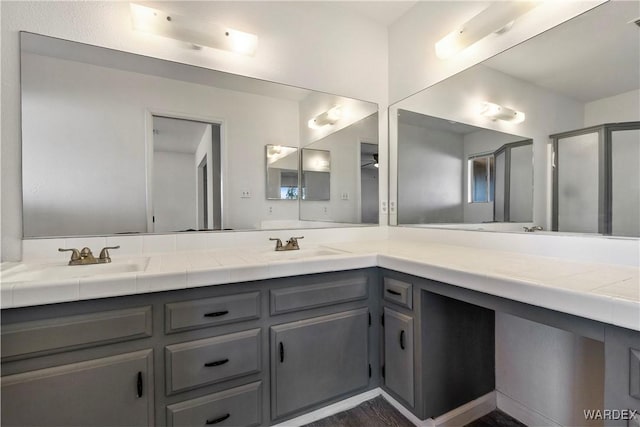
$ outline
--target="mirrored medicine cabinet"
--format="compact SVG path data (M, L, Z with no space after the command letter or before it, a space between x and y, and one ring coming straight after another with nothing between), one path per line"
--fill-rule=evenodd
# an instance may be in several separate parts
M607 2L504 52L390 106L390 200L397 200L397 214L390 217L390 224L400 226L517 232L537 226L546 231L640 238L640 38L634 21L638 14L637 2ZM488 101L524 113L515 120L493 119L481 114ZM608 28L594 39L593 28Z
M372 155L361 151L363 143L378 145L378 105L373 103L115 50L24 32L20 33L21 62L23 233L25 238L177 232L350 226L378 222L377 210L378 193L369 191L359 167ZM299 153L324 153L332 169L300 169ZM334 108L343 113L331 123L311 128L310 119Z

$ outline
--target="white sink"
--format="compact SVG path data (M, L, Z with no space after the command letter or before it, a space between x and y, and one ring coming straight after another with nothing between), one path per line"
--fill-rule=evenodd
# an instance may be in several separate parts
M140 272L145 270L150 259L146 257L121 260L114 260L110 263L85 265L70 266L65 263L37 264L25 265L7 271L2 276L2 281L7 282L20 282L50 280L60 280L123 273Z
M316 257L342 255L348 252L327 248L304 248L299 250L283 251L275 251L267 253L265 256L269 261L289 260L300 259L304 259Z

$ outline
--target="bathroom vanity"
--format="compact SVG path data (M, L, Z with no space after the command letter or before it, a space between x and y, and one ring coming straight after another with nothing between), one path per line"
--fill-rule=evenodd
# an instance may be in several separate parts
M420 419L436 418L495 391L495 312L507 313L604 342L604 408L638 410L640 327L637 304L607 295L605 285L596 292L571 291L561 285L545 286L533 278L523 279L524 269L510 277L498 273L499 262L487 262L485 269L470 270L471 261L453 263L453 252L473 260L482 252L486 261L499 254L453 246L385 241L365 245L345 244L311 252L315 256L274 259L271 255L244 267L216 266L207 271L186 269L186 279L175 279L173 288L160 291L152 288L143 293L48 304L44 299L35 305L2 309L2 419L9 425L271 425L379 387ZM572 271L568 284L589 273L588 264L564 261L565 272ZM523 255L518 259L543 269L556 260ZM637 278L637 269L607 266L608 271L630 279ZM234 280L220 272L252 273L252 280ZM210 274L210 284L188 285L195 276ZM114 276L112 286L132 274L139 283L147 272ZM13 298L29 282L12 284ZM88 279L75 279L80 289L89 283ZM621 419L606 425L627 425Z

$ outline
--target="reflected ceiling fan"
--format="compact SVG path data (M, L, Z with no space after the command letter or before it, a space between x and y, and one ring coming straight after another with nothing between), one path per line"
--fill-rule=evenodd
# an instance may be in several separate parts
M379 167L378 158L378 153L373 153L372 156L373 161L369 161L361 165L361 169L362 168L372 165L377 168Z

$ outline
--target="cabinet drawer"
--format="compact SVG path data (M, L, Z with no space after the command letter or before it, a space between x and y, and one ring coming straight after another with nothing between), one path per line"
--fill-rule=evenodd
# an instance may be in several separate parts
M167 420L169 426L202 426L206 425L243 427L258 426L261 422L261 381L245 385L202 397L167 406Z
M165 333L171 333L181 331L252 319L260 318L260 292L252 292L243 294L225 296L166 304L165 309Z
M150 306L136 308L101 312L82 315L66 316L42 320L3 325L1 337L3 360L36 356L103 344L152 336L152 310Z
M404 282L392 278L384 277L383 298L388 301L392 302L410 309L412 309L412 284Z
M167 377L166 383L167 395L180 391L214 383L260 371L260 328L251 330L168 346L165 348Z
M363 276L350 279L317 284L301 287L292 287L280 289L275 289L270 291L270 298L271 314L278 314L318 307L367 298L368 294L367 281L367 277Z

